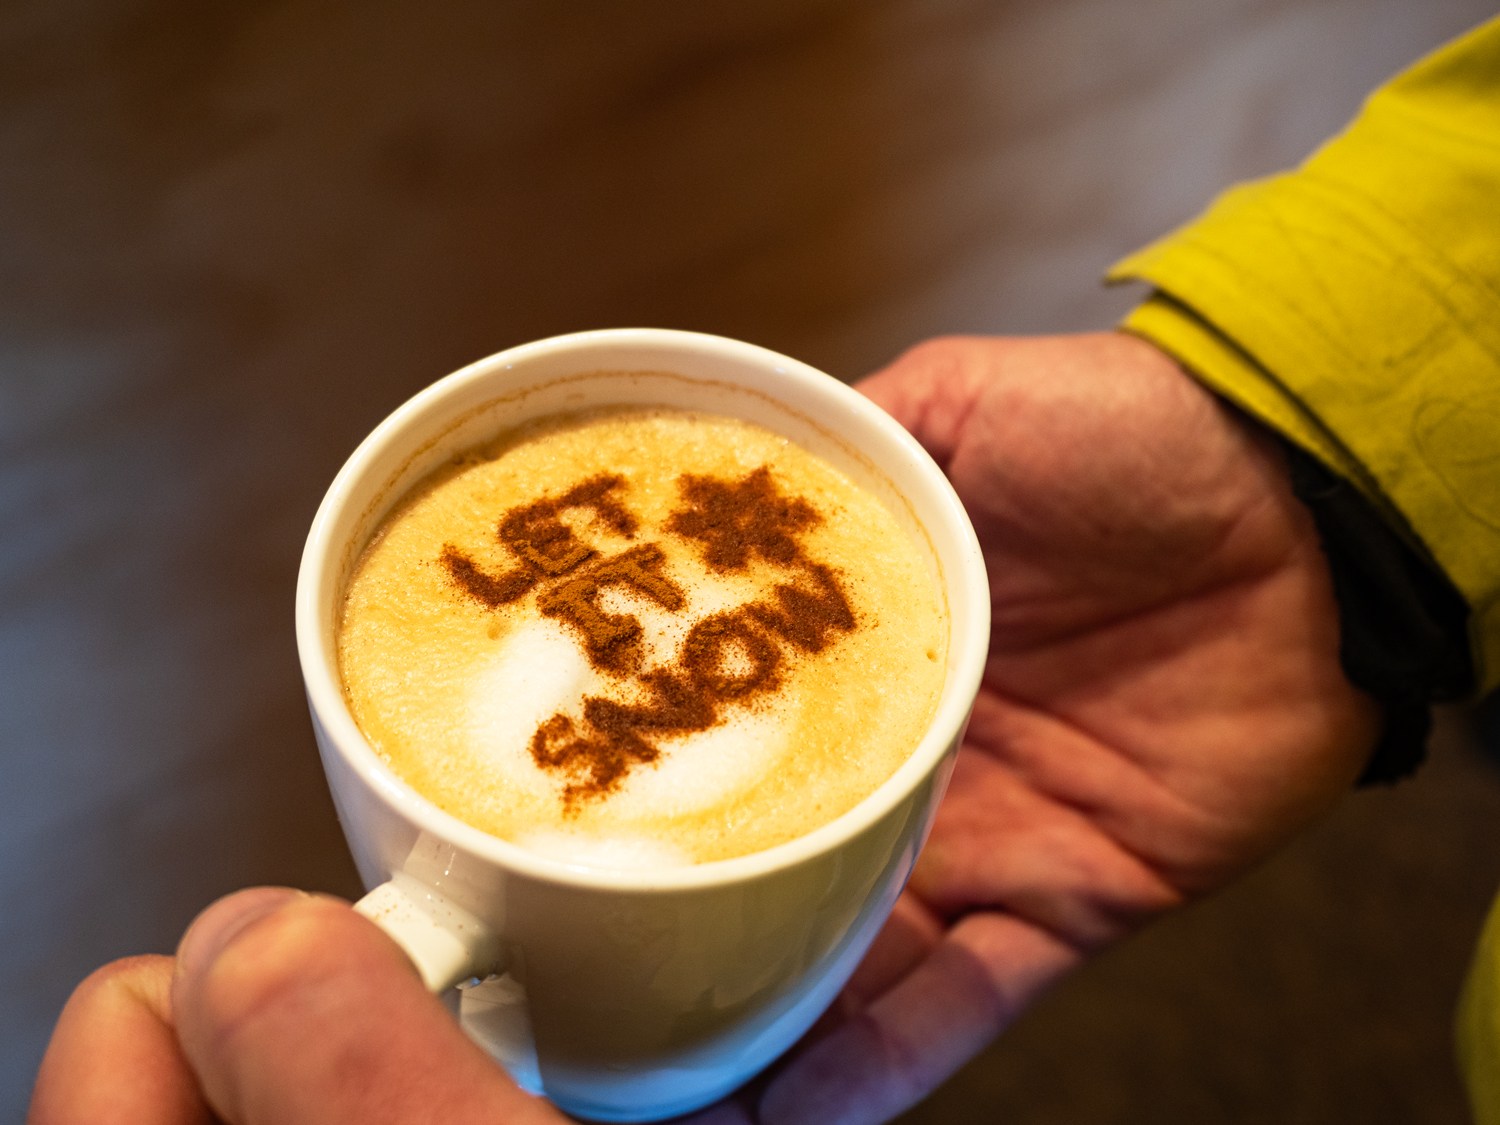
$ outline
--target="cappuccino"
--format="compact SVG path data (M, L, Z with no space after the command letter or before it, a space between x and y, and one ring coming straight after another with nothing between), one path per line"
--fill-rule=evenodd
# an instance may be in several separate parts
M826 462L779 435L745 421L669 408L631 408L544 418L467 453L419 483L385 518L356 564L346 590L338 637L343 689L360 730L400 777L438 807L486 832L540 853L593 866L645 867L704 862L751 853L801 836L849 810L895 772L921 739L936 707L945 676L948 620L928 550L874 497Z

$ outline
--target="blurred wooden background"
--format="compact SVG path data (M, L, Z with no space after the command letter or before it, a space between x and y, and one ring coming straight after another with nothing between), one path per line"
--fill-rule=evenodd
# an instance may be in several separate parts
M71 986L96 964L133 951L170 950L186 921L218 894L264 881L356 894L308 732L293 649L291 597L301 539L327 481L364 432L433 377L506 345L568 329L646 323L719 332L770 345L851 379L933 333L1056 331L1107 326L1133 299L1096 282L1111 259L1186 218L1227 182L1291 164L1350 116L1365 91L1407 61L1493 11L1480 0L754 0L737 3L366 3L12 0L0 9L0 870L0 1120L18 1119L52 1021ZM1500 873L1500 777L1456 719L1423 777L1393 791L1355 796L1331 822L1235 890L1160 927L1077 976L909 1121L1445 1123L1463 1119L1447 1024L1472 935Z

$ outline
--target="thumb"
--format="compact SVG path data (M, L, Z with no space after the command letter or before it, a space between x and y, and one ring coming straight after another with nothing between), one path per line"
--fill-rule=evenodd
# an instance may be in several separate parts
M257 888L220 899L192 924L180 945L172 994L173 1016L180 1044L210 1104L231 1125L355 1125L436 1120L458 1124L477 1121L555 1125L564 1119L546 1104L521 1091L459 1028L440 1002L426 991L410 962L391 939L341 901L277 888Z

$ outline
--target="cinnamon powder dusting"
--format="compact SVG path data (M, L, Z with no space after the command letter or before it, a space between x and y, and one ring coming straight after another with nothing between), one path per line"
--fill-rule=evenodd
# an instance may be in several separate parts
M459 548L446 544L439 557L456 587L492 611L515 602L539 587L537 609L573 629L591 666L631 687L630 702L595 695L583 699L581 721L560 712L542 722L529 742L536 766L559 775L564 810L576 813L584 802L606 799L634 768L658 760L661 740L715 727L727 707L751 702L779 687L786 647L817 654L857 624L838 571L807 556L799 536L823 521L807 500L781 494L766 466L737 480L683 473L677 480L680 502L663 526L664 533L692 542L710 572L744 572L755 557L786 573L788 580L772 585L769 598L707 616L693 624L674 659L661 666L644 669L643 629L634 615L609 613L598 604L602 590L620 586L673 613L687 607L683 591L664 571L666 554L658 543L643 543L604 557L558 517L568 509L583 509L618 535L634 538L639 523L618 498L626 483L619 475L597 474L561 494L510 510L498 521L497 537L516 562L513 568L497 575L488 573Z

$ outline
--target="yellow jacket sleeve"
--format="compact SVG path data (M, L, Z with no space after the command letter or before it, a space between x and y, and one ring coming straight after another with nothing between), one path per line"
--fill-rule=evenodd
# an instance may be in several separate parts
M1158 293L1127 317L1125 327L1152 340L1219 392L1276 428L1363 490L1451 579L1471 608L1471 639L1479 684L1484 691L1500 685L1500 24L1498 18L1421 62L1373 95L1356 121L1294 172L1231 189L1194 223L1122 261L1110 277L1152 282Z
M1358 487L1402 534L1446 573L1468 604L1474 667L1481 691L1500 686L1500 22L1497 18L1427 58L1373 94L1356 120L1296 171L1230 190L1195 222L1117 264L1110 277L1150 281L1156 292L1127 318L1124 327L1153 341L1217 391L1275 428ZM1498 903L1477 949L1458 1014L1459 1051L1478 1125L1500 1125L1500 910Z
M1458 1051L1477 1125L1497 1125L1500 1121L1500 901L1496 902L1486 923L1467 978L1458 1014Z

